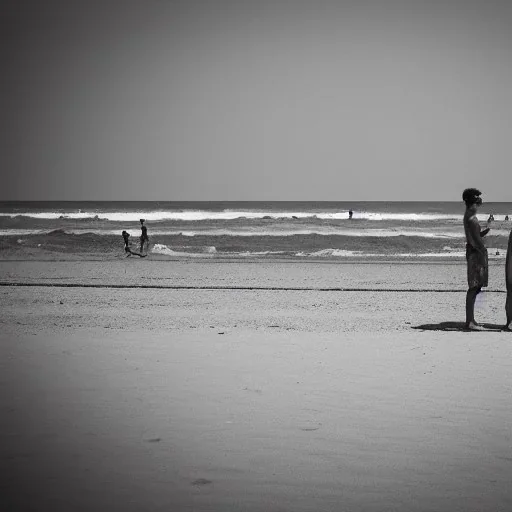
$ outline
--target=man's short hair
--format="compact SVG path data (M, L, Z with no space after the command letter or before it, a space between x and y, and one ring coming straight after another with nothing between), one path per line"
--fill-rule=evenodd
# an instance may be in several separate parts
M462 198L465 203L469 206L476 203L477 198L482 194L478 189L474 188L468 188L463 191Z

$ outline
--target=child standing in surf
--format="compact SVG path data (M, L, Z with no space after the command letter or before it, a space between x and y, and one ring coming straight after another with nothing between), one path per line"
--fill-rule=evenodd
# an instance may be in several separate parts
M130 234L127 232L123 230L122 233L123 238L124 242L124 247L127 258L128 257L132 255L136 255L140 257L146 257L143 254L132 251L129 245L129 240Z

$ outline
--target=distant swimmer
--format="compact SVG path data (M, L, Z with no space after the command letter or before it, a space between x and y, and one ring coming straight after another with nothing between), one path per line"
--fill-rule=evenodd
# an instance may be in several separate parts
M145 219L140 219L141 226L140 247L140 251L142 254L143 250L144 244L146 244L146 251L148 250L149 244L149 239L147 233L147 227L144 225Z
M507 221L509 221L509 216L507 215L506 214L504 220Z
M493 221L495 220L493 214L491 213L487 221L488 223Z
M130 234L123 230L122 234L124 241L124 246L125 252L127 257L134 255L141 257L141 258L147 256L142 254L132 251L129 246L129 240Z
M466 239L466 250L467 270L468 290L466 296L466 319L465 328L471 330L479 330L478 325L474 318L474 308L476 297L481 291L482 287L488 287L488 254L482 239L490 230L490 227L481 231L479 222L476 214L478 207L482 205L481 193L478 189L470 188L463 191L462 198L466 205L466 209L463 220Z
M349 219L352 219L353 215L353 211L351 210L350 209L348 213L349 215Z

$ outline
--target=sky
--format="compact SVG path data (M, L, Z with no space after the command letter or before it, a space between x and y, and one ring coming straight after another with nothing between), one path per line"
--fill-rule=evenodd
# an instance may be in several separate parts
M2 61L0 166L3 179L0 200L320 200L459 201L464 187L479 187L487 201L512 201L512 1L446 1L201 0L4 0L0 17L0 57Z

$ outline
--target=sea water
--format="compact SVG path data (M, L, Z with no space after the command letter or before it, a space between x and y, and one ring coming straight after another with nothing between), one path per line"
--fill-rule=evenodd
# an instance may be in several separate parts
M305 260L313 258L333 260L350 259L440 259L457 260L465 257L465 242L462 222L464 207L463 202L1 202L0 207L0 248L30 246L35 249L54 246L57 238L60 252L112 253L112 247L119 247L119 254L124 254L121 231L129 231L136 246L140 232L140 219L144 219L150 239L149 253L160 258L286 258ZM504 219L507 214L512 219L512 203L485 203L477 214L483 228L487 226L487 219L492 213L491 231L485 239L490 258L504 258L512 222Z

